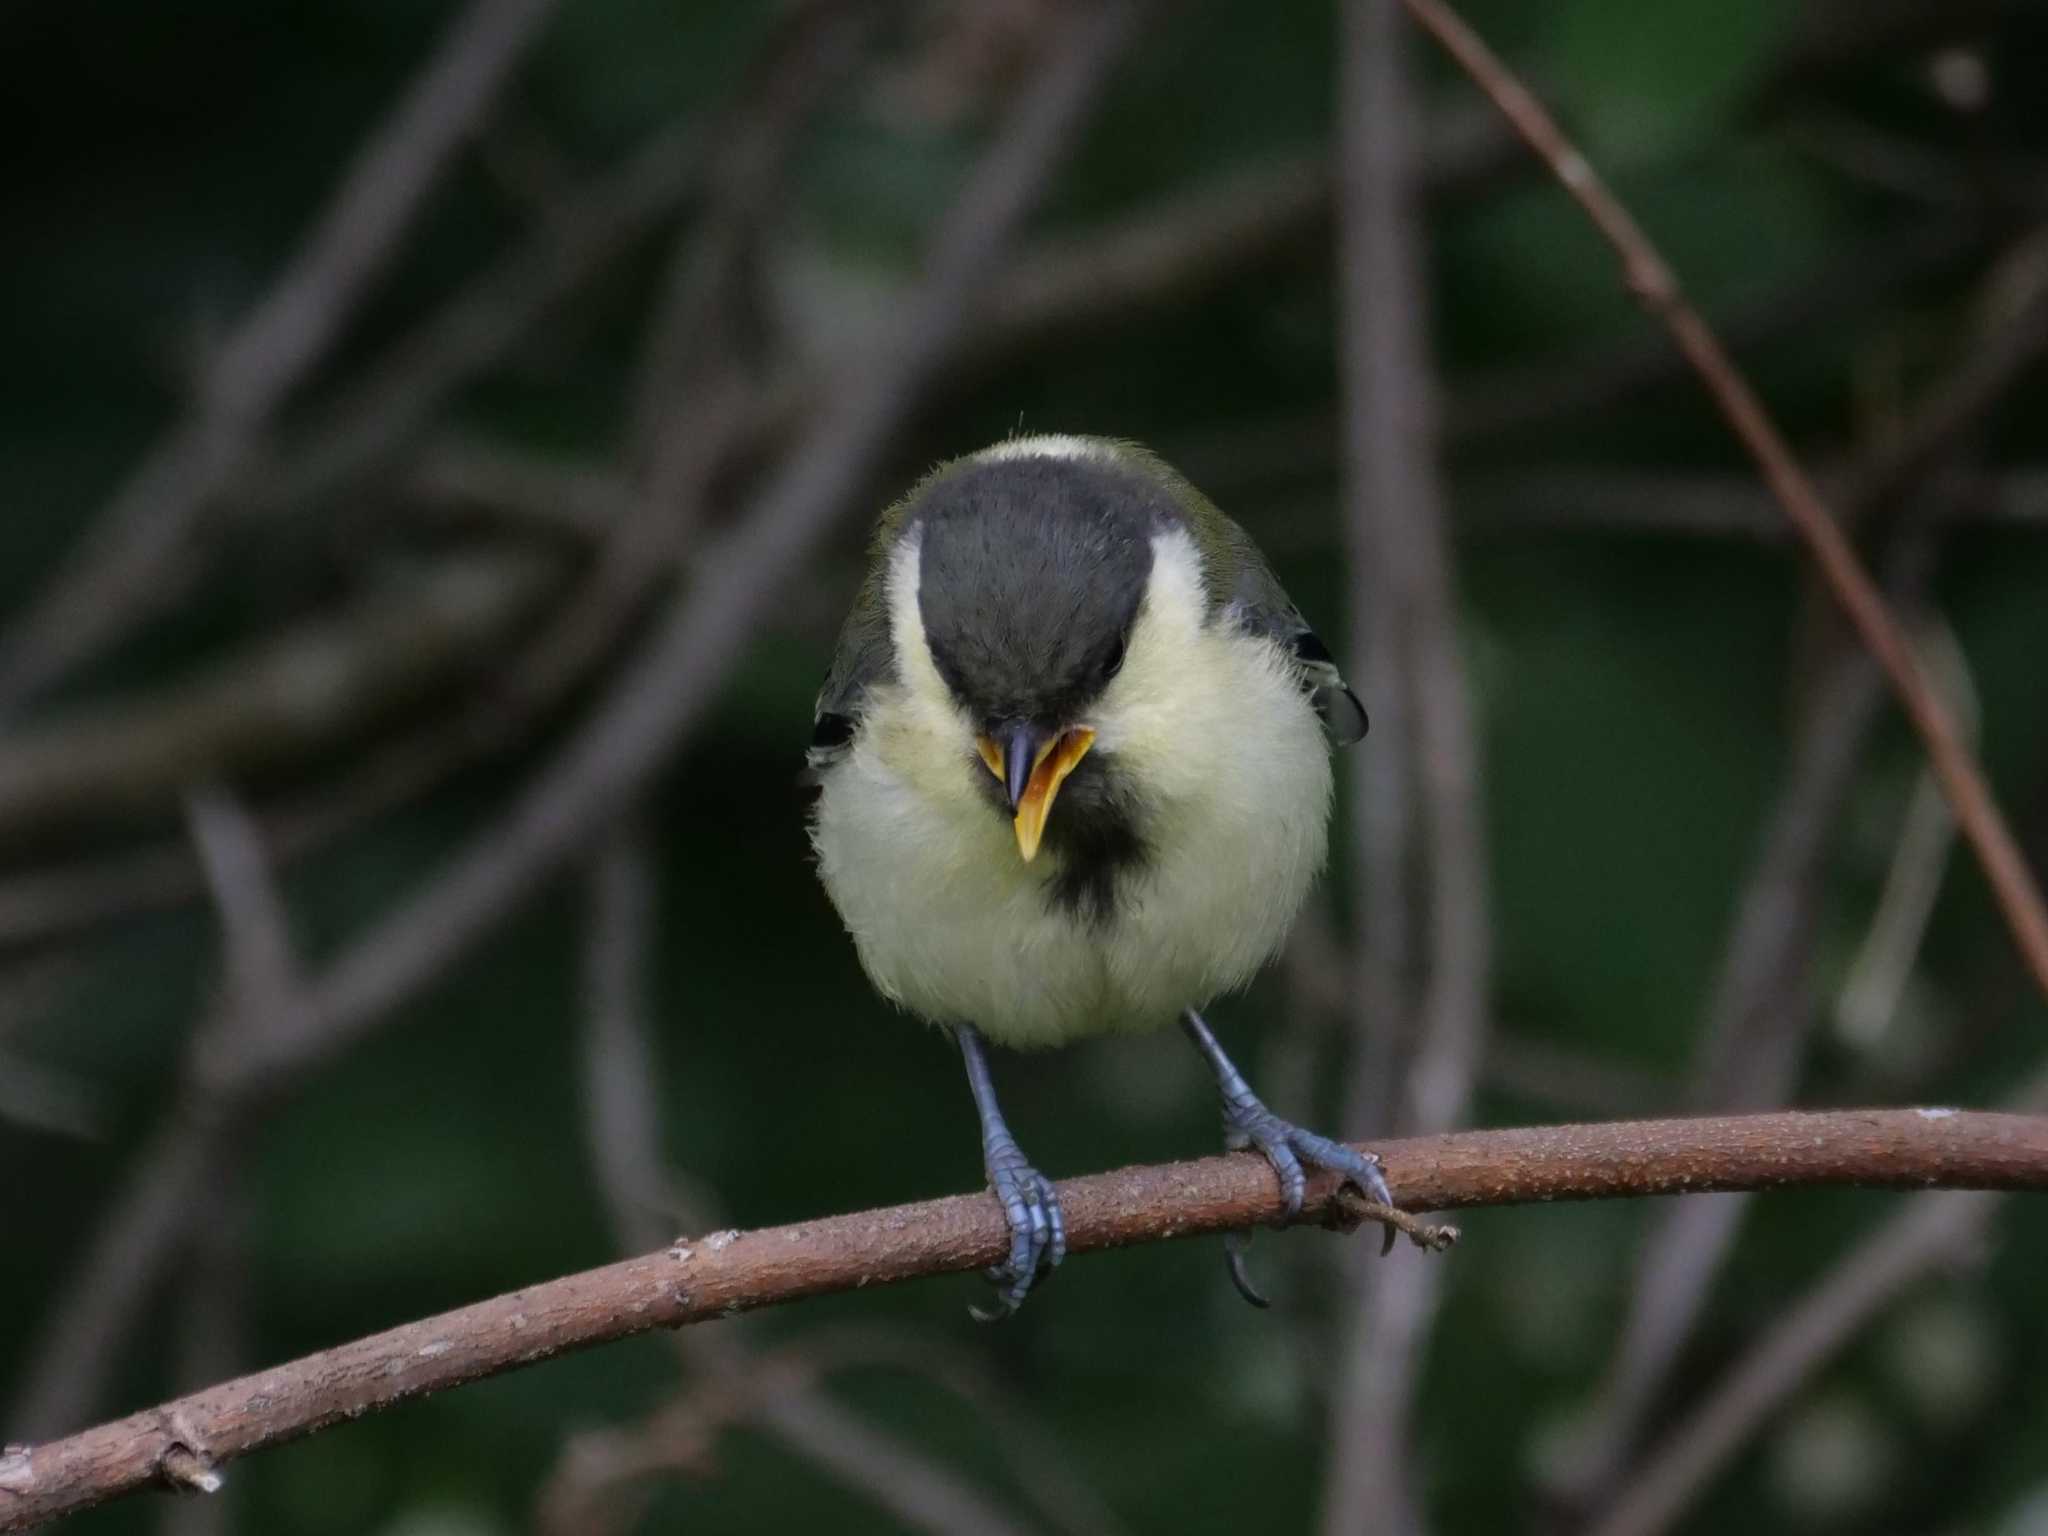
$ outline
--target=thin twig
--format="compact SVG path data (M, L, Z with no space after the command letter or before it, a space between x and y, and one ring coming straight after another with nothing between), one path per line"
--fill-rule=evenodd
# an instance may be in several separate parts
M1543 159L1620 257L1626 286L1669 331L1770 485L1861 640L1877 659L1918 736L1969 841L2036 988L2048 996L2048 911L1974 756L1963 743L1878 588L1745 378L1680 288L1675 275L1638 225L1532 94L1442 0L1400 0L1412 16L1446 48Z
M1788 1102L1818 1010L1803 977L1821 904L1824 854L1877 719L1879 677L1872 659L1846 635L1830 635L1831 654L1810 691L1792 760L1737 907L1713 998L1696 1050L1690 1102L1697 1111L1761 1110ZM1682 1204L1658 1222L1643 1247L1615 1354L1567 1465L1564 1492L1593 1504L1621 1469L1694 1328L1737 1236L1744 1200ZM1998 262L1984 288L2007 301L1983 304L1956 365L1916 403L1898 430L1844 477L1842 505L1860 520L1898 499L1995 403L2048 338L2048 327L2037 322L2016 339L2010 319L2036 311L2048 286L2048 246L2038 233L2022 239ZM1896 605L1912 603L1929 582L1934 554L1929 528L1915 524L1892 529L1887 586ZM1938 512L1919 521L1945 524L1949 495L1943 486ZM1937 786L1929 790L1939 811L1947 810ZM1975 745L1972 719L1963 744Z
M415 1398L587 1346L815 1296L985 1268L1007 1252L1009 1234L999 1207L983 1192L746 1233L722 1232L685 1240L643 1257L545 1282L331 1349L57 1441L0 1455L0 1532L20 1531L157 1482L173 1446L203 1454L214 1464ZM1726 1190L1834 1186L2048 1190L2048 1117L1939 1109L1784 1114L1470 1132L1373 1145L1406 1209L1435 1209ZM1283 1223L1287 1212L1264 1160L1247 1152L1074 1179L1060 1186L1072 1253ZM1299 1220L1346 1225L1352 1212L1337 1198L1335 1177L1313 1176Z
M36 603L0 640L0 719L79 661L109 646L176 590L181 554L198 520L242 465L264 424L318 364L395 250L429 193L490 107L501 87L557 0L473 0L386 121L372 133L298 252L261 301L236 327L205 368L192 414L156 447L120 489Z

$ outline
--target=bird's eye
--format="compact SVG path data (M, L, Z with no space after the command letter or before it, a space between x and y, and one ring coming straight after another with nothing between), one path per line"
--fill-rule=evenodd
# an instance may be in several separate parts
M1105 679L1114 677L1122 670L1126 657L1127 642L1124 637L1118 636L1103 663L1103 674Z

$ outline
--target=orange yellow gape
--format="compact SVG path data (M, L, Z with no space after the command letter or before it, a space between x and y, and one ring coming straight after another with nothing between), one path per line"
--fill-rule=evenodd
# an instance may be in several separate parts
M1074 727L1039 748L1026 788L1016 804L1013 825L1019 850L1026 863L1034 859L1041 844L1044 828L1061 784L1089 751L1096 734L1087 727ZM1000 781L1005 777L1002 749L987 735L976 736L977 749L987 768Z

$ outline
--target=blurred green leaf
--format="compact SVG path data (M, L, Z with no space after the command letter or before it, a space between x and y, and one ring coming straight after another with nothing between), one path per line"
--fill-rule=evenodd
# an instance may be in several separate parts
M1550 56L1561 104L1585 151L1610 172L1695 151L1724 121L1744 90L1762 71L1798 13L1782 0L1672 0L1650 7L1621 0L1568 0L1553 12Z

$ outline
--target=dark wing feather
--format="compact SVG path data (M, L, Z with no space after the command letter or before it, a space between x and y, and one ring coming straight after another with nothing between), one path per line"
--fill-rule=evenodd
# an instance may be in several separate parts
M1328 649L1295 608L1280 594L1281 606L1240 601L1231 608L1241 627L1276 640L1291 651L1299 669L1302 685L1332 741L1339 745L1353 745L1366 735L1370 723L1364 707L1345 682Z
M884 586L886 568L878 539L876 553L857 598L842 627L831 665L815 704L813 729L801 781L812 784L849 753L865 711L867 691L874 683L893 675L894 659Z
M1302 669L1305 688L1331 739L1340 745L1351 745L1363 739L1369 728L1369 718L1360 700L1349 688L1328 649L1297 611L1289 610L1293 627L1285 637Z
M868 686L894 672L895 650L889 641L889 615L879 592L869 593L869 587L880 588L877 580L869 577L840 632L840 644L831 656L831 670L825 674L825 685L817 691L817 705L811 714L811 743L805 752L804 782L819 783L819 776L854 749L854 737L868 704Z

